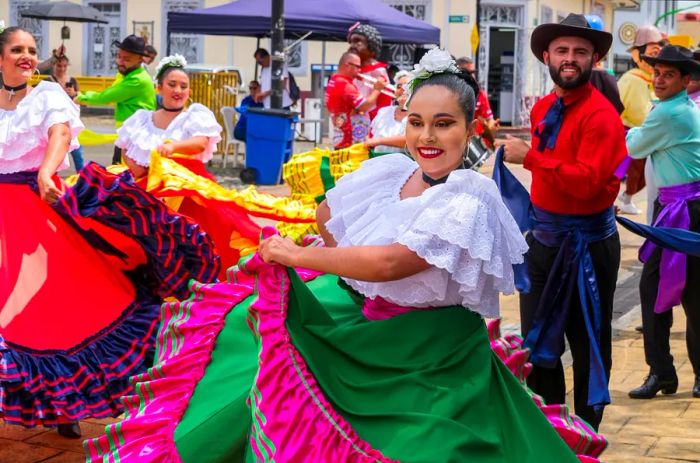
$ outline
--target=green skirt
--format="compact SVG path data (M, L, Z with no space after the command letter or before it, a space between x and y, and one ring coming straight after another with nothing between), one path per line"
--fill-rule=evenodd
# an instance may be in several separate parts
M256 279L194 286L191 299L165 309L159 344L170 346L158 352L158 363L146 376L137 378L137 396L124 399L129 410L124 422L107 427L107 435L85 443L89 461L181 461L187 463L239 462L337 462L346 461L563 463L580 461L555 430L523 386L491 349L483 318L461 306L415 311L380 321L368 321L361 312L362 301L333 276L262 265L257 271Z

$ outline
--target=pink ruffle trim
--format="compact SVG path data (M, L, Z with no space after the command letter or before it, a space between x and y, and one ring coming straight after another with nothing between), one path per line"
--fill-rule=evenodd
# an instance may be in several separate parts
M287 314L287 296L290 284L285 267L265 265L256 254L245 266L258 274L258 299L250 308L256 323L256 330L261 340L261 350L259 356L259 370L251 396L251 404L253 415L253 427L250 438L250 444L258 461L276 461L288 463L350 463L393 462L360 438L352 428L333 408L323 394L303 359L292 343L285 325Z
M204 285L196 282L191 283L192 296L185 301L162 304L162 325L158 333L155 365L144 373L133 378L136 394L123 397L122 401L126 411L122 422L107 426L105 435L84 442L88 462L105 462L130 461L142 463L179 463L181 460L175 446L173 434L183 415L196 386L210 361L216 338L223 327L226 315L232 307L253 293L253 286L249 277L240 282Z
M567 405L563 404L545 405L544 400L526 387L525 380L532 370L532 364L528 362L529 350L522 348L523 339L516 335L501 336L500 329L500 318L487 322L487 329L492 349L521 383L531 396L536 404L545 415L554 429L569 447L575 452L582 463L601 463L598 458L608 445L608 441L577 416L570 413Z

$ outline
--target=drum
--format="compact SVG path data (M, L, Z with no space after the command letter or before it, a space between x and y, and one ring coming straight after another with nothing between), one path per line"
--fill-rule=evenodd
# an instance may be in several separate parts
M477 171L483 165L493 152L485 144L481 137L473 136L469 143L467 151L465 154L464 163L465 167Z

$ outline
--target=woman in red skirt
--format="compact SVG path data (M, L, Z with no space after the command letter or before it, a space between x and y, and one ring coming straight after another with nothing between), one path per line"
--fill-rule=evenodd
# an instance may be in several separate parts
M59 433L68 437L80 437L76 422L87 417L108 417L122 413L119 397L133 390L128 378L145 370L151 362L163 297L185 295L190 278L214 281L220 265L210 239L196 224L168 209L163 203L133 184L131 174L113 175L93 163L88 165L80 174L75 185L67 190L55 173L68 167L67 154L77 147L77 135L83 127L77 108L58 84L43 81L33 88L27 85L37 65L37 45L31 34L21 28L11 27L0 32L0 70L4 79L0 94L0 415L6 422L29 426L59 426Z

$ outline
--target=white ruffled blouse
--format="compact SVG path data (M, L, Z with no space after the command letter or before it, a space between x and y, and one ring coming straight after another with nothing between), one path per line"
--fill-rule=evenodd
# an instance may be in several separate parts
M396 304L415 307L462 305L486 317L493 318L499 316L499 291L510 295L515 291L512 264L522 263L527 245L515 221L503 203L495 183L487 177L468 169L453 171L445 183L429 188L418 197L400 198L402 187L418 167L416 162L398 152L365 161L357 171L342 178L326 196L332 217L325 225L340 246L403 244L433 266L429 269L399 280L387 282L371 282L345 279L356 290L370 298L378 296Z
M177 142L200 136L207 137L209 141L206 149L197 156L203 162L208 162L212 158L217 144L221 139L221 128L212 112L205 106L195 102L187 109L174 118L166 129L160 129L153 124L153 112L142 109L135 112L117 131L118 137L115 142L116 146L126 150L126 155L135 162L144 167L149 167L151 151L167 140Z
M401 135L405 134L407 122L407 116L401 121L396 121L394 114L397 106L386 106L379 109L371 124L372 138L382 138ZM374 148L375 153L393 153L401 151L401 148L387 145L379 145Z
M13 111L0 109L0 174L38 170L45 157L48 140L48 133L51 126L62 123L66 123L70 126L71 136L70 147L58 168L61 170L69 167L68 152L79 147L77 136L84 126L80 119L79 107L73 103L59 84L51 82L42 81L26 95Z

